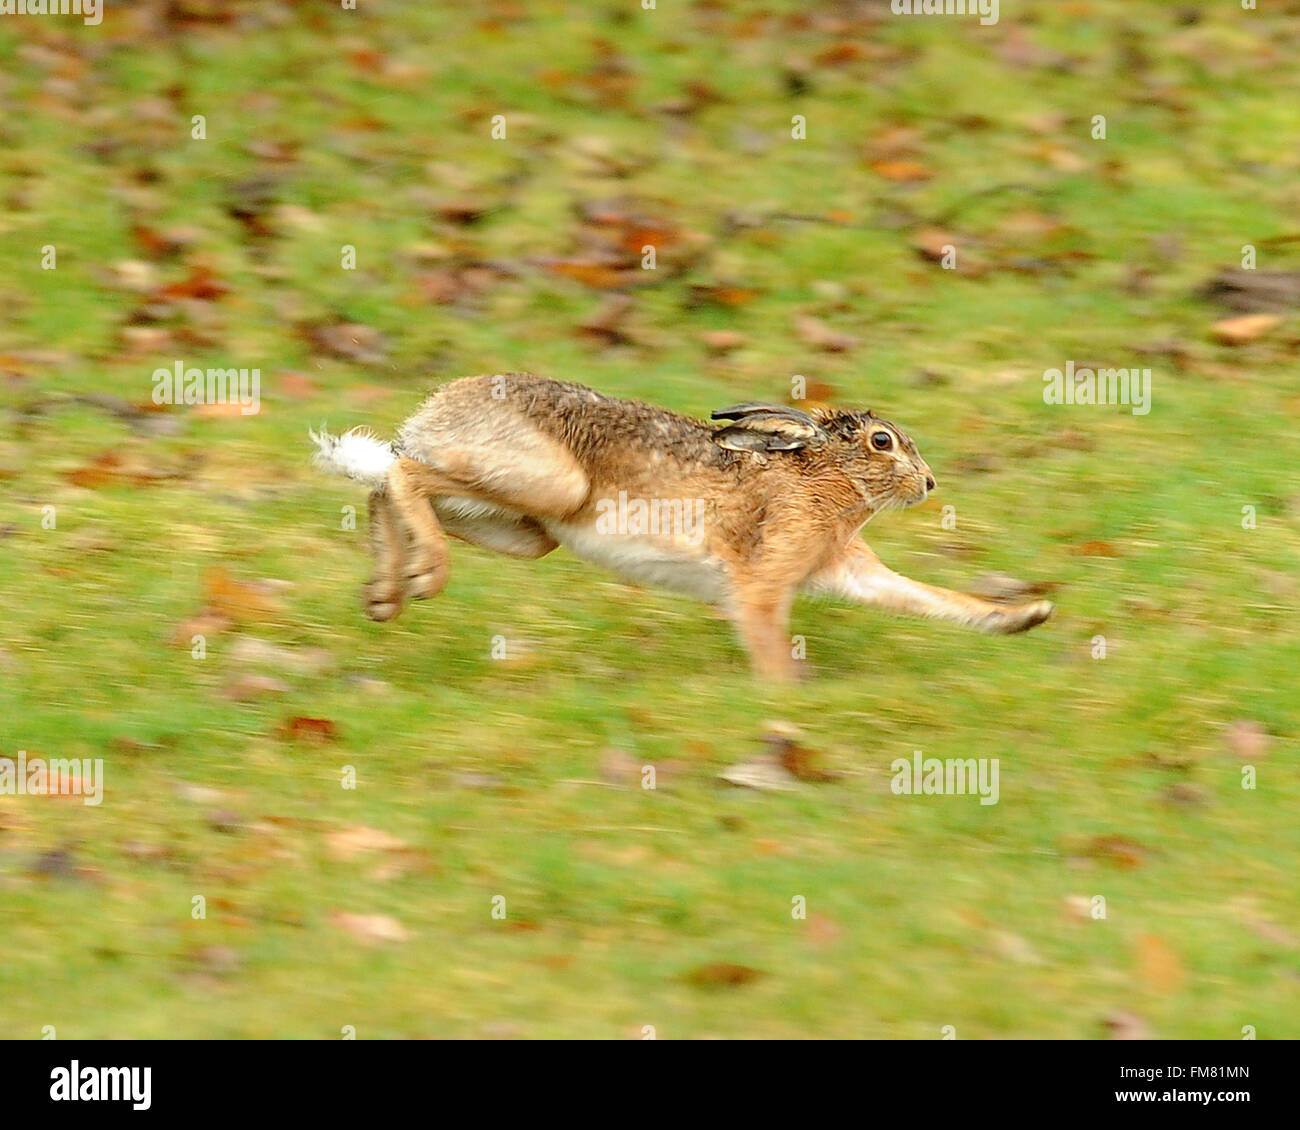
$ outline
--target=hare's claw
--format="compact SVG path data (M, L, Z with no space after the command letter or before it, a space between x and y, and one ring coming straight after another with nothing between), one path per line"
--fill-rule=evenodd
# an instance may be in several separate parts
M384 622L395 618L401 611L404 604L401 591L390 582L386 583L376 578L363 587L363 599L367 617L378 622Z
M406 586L405 595L411 600L423 600L438 595L444 588L449 578L449 563L445 556L441 560L412 562L406 574Z
M990 615L984 626L986 631L997 634L1014 634L1026 631L1046 621L1052 614L1054 607L1050 601L1042 600L1004 610L1000 609Z

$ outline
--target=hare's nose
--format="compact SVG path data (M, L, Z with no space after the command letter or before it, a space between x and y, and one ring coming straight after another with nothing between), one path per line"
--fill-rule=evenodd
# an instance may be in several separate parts
M936 489L936 482L933 475L927 474L925 481L928 492Z

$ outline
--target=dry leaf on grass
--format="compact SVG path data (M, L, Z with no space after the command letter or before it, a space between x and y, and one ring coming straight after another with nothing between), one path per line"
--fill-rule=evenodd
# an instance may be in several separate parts
M238 622L272 619L280 613L280 606L270 593L269 586L235 580L222 566L211 566L203 572L203 589L207 603L207 610Z
M774 760L763 758L737 764L722 771L719 775L719 779L729 784L761 791L794 791L798 786L798 780L785 768Z
M1225 731L1225 740L1229 750L1242 761L1251 761L1265 756L1269 743L1268 731L1258 722L1246 720L1236 720L1228 725Z
M395 943L408 941L412 935L392 916L380 914L365 915L336 911L330 915L330 921L356 938L367 943Z
M698 966L685 974L684 979L690 983L704 987L733 987L747 984L765 975L762 971L743 965L724 962L717 962Z
M1168 995L1178 990L1183 983L1185 974L1181 962L1172 947L1156 934L1144 933L1137 939L1137 970L1139 978L1145 986L1162 995Z
M1211 331L1214 338L1223 345L1237 346L1247 344L1265 335L1279 324L1281 320L1278 316L1267 314L1250 314L1219 321L1212 326Z
M351 825L326 833L325 838L331 855L336 859L351 860L371 853L407 850L408 846L405 842L381 830L362 825Z
M1143 1018L1132 1012L1117 1010L1103 1019L1103 1024L1108 1030L1112 1039L1119 1040L1144 1040L1152 1038L1148 1024Z
M820 320L810 315L797 315L794 320L796 331L801 340L808 345L826 352L847 352L858 344L857 337L835 330Z
M300 716L296 716L286 720L281 729L283 735L292 739L302 739L326 742L335 740L337 735L334 723L327 719Z

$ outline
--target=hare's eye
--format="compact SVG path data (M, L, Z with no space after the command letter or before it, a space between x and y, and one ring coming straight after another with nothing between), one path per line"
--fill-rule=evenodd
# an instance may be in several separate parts
M885 451L890 449L892 445L892 438L889 433L882 431L878 431L871 436L871 442L874 448L878 450Z

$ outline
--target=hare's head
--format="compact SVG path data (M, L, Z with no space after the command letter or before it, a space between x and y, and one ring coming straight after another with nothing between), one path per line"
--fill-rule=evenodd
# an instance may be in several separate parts
M844 445L842 457L844 469L864 486L867 499L874 509L908 506L922 502L937 485L933 473L910 437L894 424L876 417L870 412L830 410L820 414L820 426Z
M735 421L714 433L713 439L722 446L737 451L808 451L811 463L832 464L855 481L872 511L913 505L924 501L936 483L932 472L909 436L890 422L877 418L873 413L824 408L812 415L797 409L759 404L745 404L713 413L713 418Z

